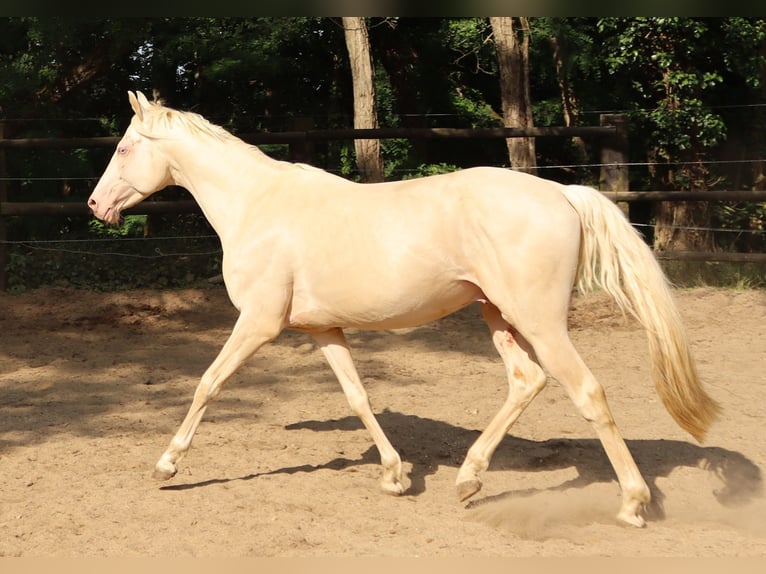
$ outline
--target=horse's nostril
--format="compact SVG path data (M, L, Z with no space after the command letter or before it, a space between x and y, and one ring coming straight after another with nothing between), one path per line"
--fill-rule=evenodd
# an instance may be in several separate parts
M91 198L89 198L87 202L87 204L91 209L95 209L97 205L97 203L95 199Z

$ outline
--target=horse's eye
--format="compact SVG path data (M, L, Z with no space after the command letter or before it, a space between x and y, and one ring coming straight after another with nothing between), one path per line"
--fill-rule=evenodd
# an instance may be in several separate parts
M119 155L126 155L128 151L128 150L127 146L122 146L118 147L117 151Z

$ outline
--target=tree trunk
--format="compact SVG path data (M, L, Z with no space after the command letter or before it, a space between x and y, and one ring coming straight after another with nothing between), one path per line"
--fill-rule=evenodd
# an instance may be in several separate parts
M716 249L711 228L711 210L709 202L696 201L692 202L657 202L655 208L654 250L681 251L698 251L711 252ZM670 165L664 166L659 163L662 189L686 189L694 191L703 191L707 189L707 178L708 172L704 164L704 146L694 138L688 149L679 153L677 170ZM680 102L670 78L670 73L666 71L662 73L666 96L664 102L669 112L676 112L680 107ZM654 176L658 170L650 167L650 174Z
M654 245L655 250L680 251L692 251L711 252L716 249L711 229L711 211L709 202L697 201L680 201L678 202L657 202L655 206L655 222ZM676 171L671 169L667 171L667 180L666 185L668 189L686 188L696 191L703 191L707 189L706 180L707 170L701 161L684 164ZM685 182L678 186L677 181Z
M353 86L354 112L354 129L374 128L378 127L375 99L373 68L368 35L366 25L363 17L343 17L342 19L346 43L349 55ZM362 182L379 182L384 180L383 163L381 153L380 140L362 140L356 139L355 144L357 164Z
M561 40L557 35L552 35L550 40L562 104L562 112L565 126L570 127L579 125L579 113L576 96L568 77L567 70L567 60L569 56ZM574 146L577 151L577 160L584 164L587 159L587 154L585 142L582 137L576 136L572 138Z
M504 125L508 127L534 127L529 90L529 23L527 18L523 17L518 18L518 26L514 17L491 17L490 21L497 51L500 75L500 83ZM536 174L535 138L508 138L507 142L510 162L513 168Z

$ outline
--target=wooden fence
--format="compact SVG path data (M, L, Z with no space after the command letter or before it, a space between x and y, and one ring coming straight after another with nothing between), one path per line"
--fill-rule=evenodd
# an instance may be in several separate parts
M306 129L277 133L239 134L242 139L253 144L288 144L290 159L310 162L311 143L316 141L401 138L408 139L493 139L517 137L577 137L598 139L601 148L600 189L604 195L617 202L650 201L713 201L766 202L766 191L716 191L682 192L655 191L635 192L628 191L628 161L627 117L621 114L602 114L599 126L574 127L502 128L393 128L320 130ZM0 291L7 288L6 269L9 249L6 218L12 216L67 215L87 215L89 211L84 201L72 202L28 202L8 201L8 178L5 155L6 149L67 149L114 148L120 137L36 138L21 138L7 139L3 137L3 122L0 120ZM766 253L694 252L658 252L657 257L664 259L766 263ZM199 213L199 208L193 200L181 201L159 201L143 202L125 211L126 214Z

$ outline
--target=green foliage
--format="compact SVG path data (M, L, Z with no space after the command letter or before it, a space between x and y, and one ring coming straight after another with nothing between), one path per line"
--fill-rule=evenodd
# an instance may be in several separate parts
M726 71L736 76L750 88L758 88L763 87L764 77L763 68L766 63L766 53L763 48L766 37L766 20L762 18L728 17L721 22L721 27L723 38L721 45L727 47L721 55Z
M453 172L459 170L460 168L454 165L441 163L437 164L422 164L413 172L407 175L402 179L413 179L435 175L443 174Z
M679 160L681 152L703 148L714 148L725 138L726 128L724 121L718 114L712 113L702 105L701 100L691 97L684 100L684 105L675 107L673 103L666 100L660 102L644 116L650 122L652 133L658 152L658 156L671 162Z
M47 286L69 287L92 290L111 290L153 288L178 288L209 284L210 279L221 272L221 257L220 246L215 239L188 239L169 242L156 240L126 242L125 238L115 238L110 240L84 244L68 242L48 242L43 245L27 244L15 245L10 253L7 269L9 280L9 290L16 292Z
M124 217L123 221L120 226L111 226L95 218L88 220L88 227L94 236L99 237L109 237L113 238L128 237L141 237L145 233L147 221L147 215L129 215Z
M719 68L710 66L720 64L720 45L715 42L720 32L713 23L701 18L642 17L638 18L607 18L598 23L600 31L609 35L605 60L608 71L615 75L630 77L636 107L649 109L643 118L658 156L670 161L681 160L680 152L713 148L726 138L726 126L719 114L702 102L722 84L723 78Z

